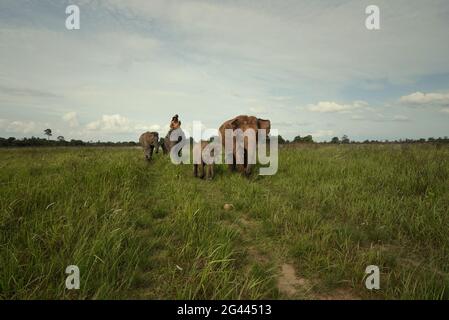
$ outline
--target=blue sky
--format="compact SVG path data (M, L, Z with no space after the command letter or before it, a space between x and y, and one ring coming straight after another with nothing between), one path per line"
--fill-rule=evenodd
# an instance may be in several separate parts
M44 1L2 0L0 4L0 137L42 136L45 128L52 128L55 136L62 135L67 139L104 140L137 140L139 135L146 130L155 130L165 134L172 115L179 114L185 130L189 130L193 120L201 121L206 128L217 128L223 121L240 114L249 114L272 120L272 126L289 139L297 135L312 134L317 141L345 134L356 140L449 136L449 2L444 0L418 1L342 1L331 0L309 1L116 1ZM372 3L380 7L381 30L371 32L365 28L365 8ZM65 29L65 7L70 4L78 4L81 12L81 30Z

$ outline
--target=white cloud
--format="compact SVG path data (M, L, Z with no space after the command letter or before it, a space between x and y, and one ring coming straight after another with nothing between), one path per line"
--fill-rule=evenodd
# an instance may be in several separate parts
M249 58L254 62L264 64L266 68L286 67L315 78L318 73L324 76L341 79L353 75L368 74L382 78L386 74L394 78L403 78L430 70L436 70L437 65L446 61L447 46L442 43L446 38L447 23L440 12L445 9L442 3L439 8L416 1L411 5L404 6L401 2L382 1L378 3L385 11L382 22L383 26L396 32L376 34L374 42L372 36L368 36L363 25L363 9L358 1L345 1L330 8L328 1L317 1L306 5L300 2L291 2L287 5L259 5L255 1L226 2L182 1L183 2L151 1L149 5L143 5L139 0L121 1L107 1L112 10L118 13L131 12L134 19L147 19L151 21L161 21L168 25L173 26L172 31L177 32L182 44L190 43L195 50L207 51L213 56L219 54ZM403 55L404 50L413 50L415 55ZM395 50L378 50L383 47L391 47ZM427 50L430 46L441 50ZM397 40L397 34L401 34L401 40ZM415 32L409 33L411 26ZM413 18L419 14L420 19Z
M103 131L113 133L121 133L128 132L132 131L130 121L129 119L118 114L114 114L112 115L103 115L101 119L90 123L86 125L86 129L93 131Z
M307 109L312 112L326 113L345 112L350 112L356 109L360 109L367 106L368 104L367 102L363 101L356 101L351 104L340 104L335 102L329 101L321 101L316 104L311 104L307 106Z
M33 132L36 130L36 126L35 122L31 121L12 121L12 122L6 125L6 131L8 132L25 134Z
M317 131L305 134L307 135L311 135L314 138L318 138L329 137L334 135L334 131L330 130L317 130Z
M366 117L362 115L356 114L358 115L352 115L351 118L353 120L366 120Z
M399 101L404 104L420 106L425 105L449 105L449 93L423 93L418 91L409 95L400 97Z
M376 114L366 115L362 115L358 114L356 115L352 115L351 118L353 120L363 121L382 122L391 122L389 121L396 122L405 122L410 121L409 117L404 115L385 116L384 114L380 113L374 113Z
M255 107L250 107L249 109L252 113L259 114L265 114L267 112L267 108L263 106L253 106Z
M139 124L135 124L133 128L137 131L153 131L160 132L162 128L161 127L161 126L157 124L149 125Z
M156 124L148 125L140 123L130 120L130 119L119 114L115 114L111 115L104 115L98 120L89 123L84 127L89 131L100 131L106 133L112 134L117 133L137 133L147 131L154 131L161 132L162 129L160 125Z
M299 127L297 126L303 127L311 125L312 123L308 121L294 120L281 121L273 120L272 123L273 128L284 127L282 128L295 127Z
M62 117L62 118L64 122L68 123L69 127L74 128L78 127L79 125L77 114L76 112L70 112L66 114Z
M399 122L403 121L405 122L410 120L409 117L402 115L395 115L392 119L392 121L399 121Z
M149 129L151 130L149 131L159 131L161 130L161 126L159 125L151 125Z

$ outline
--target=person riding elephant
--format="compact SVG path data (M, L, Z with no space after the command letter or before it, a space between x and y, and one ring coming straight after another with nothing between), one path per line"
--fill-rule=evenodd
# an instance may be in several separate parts
M261 119L253 116L240 115L223 123L220 127L219 130L223 147L224 147L225 157L231 171L234 171L237 167L239 172L244 172L248 177L251 173L251 166L255 161L255 147L252 151L248 149L250 146L248 142L248 137L244 135L243 142L243 163L237 159L238 153L237 155L238 150L236 141L235 130L240 129L243 134L248 133L247 130L254 130L255 136L255 142L257 145L258 139L258 129L264 129L267 138L269 134L271 126L270 120ZM232 152L226 153L226 130L228 129L232 130L233 136ZM254 156L254 162L250 159L248 159L249 154Z
M180 128L181 124L181 121L179 121L179 117L177 113L174 117L173 115L170 125L170 128L171 130Z
M173 116L170 124L170 129L165 137L166 138L161 139L161 143L163 151L164 154L168 154L175 145L184 140L185 140L185 135L181 128L181 121L179 120L179 116L176 114L177 115ZM172 134L172 133L178 137L177 140L173 141L170 138ZM179 155L182 154L180 150Z
M152 157L154 149L156 149L156 153L158 153L159 147L159 134L156 132L145 132L140 136L139 141L144 151L144 155L146 160L149 161L153 158Z

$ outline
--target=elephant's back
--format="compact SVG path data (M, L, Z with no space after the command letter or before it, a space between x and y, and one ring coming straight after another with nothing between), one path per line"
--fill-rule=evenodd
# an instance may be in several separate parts
M140 136L139 141L142 146L144 146L152 144L155 141L153 141L158 135L152 132L145 132Z

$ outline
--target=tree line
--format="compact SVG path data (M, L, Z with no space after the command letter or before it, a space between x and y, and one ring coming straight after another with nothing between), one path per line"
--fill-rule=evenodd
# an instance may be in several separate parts
M138 146L138 142L132 141L118 142L84 141L75 139L67 140L62 136L58 136L55 140L50 139L52 136L52 129L45 129L44 133L47 137L47 139L36 137L17 139L14 137L4 138L0 137L0 147L21 147L44 146ZM288 140L279 135L278 140L279 144L317 143L326 144L374 144L397 143L449 143L449 139L447 136L435 138L434 137L415 139L383 140L375 140L355 141L351 140L346 134L341 137L333 137L330 141L320 142L314 142L312 135L307 135L303 137L298 135L291 140Z
M59 146L123 146L136 146L139 144L133 141L125 142L114 142L88 141L88 142L76 139L72 139L67 141L61 135L55 140L41 138L32 136L34 137L29 138L17 139L14 137L4 138L0 137L0 147L27 147L44 146L48 147Z
M373 140L355 141L350 139L346 134L341 137L334 137L329 141L319 142L315 142L310 134L303 137L299 136L294 137L294 139L290 141L285 139L279 135L278 140L279 144L286 144L309 143L332 144L377 144L400 143L449 143L449 136L434 138L434 137L414 139L407 139L385 140Z

